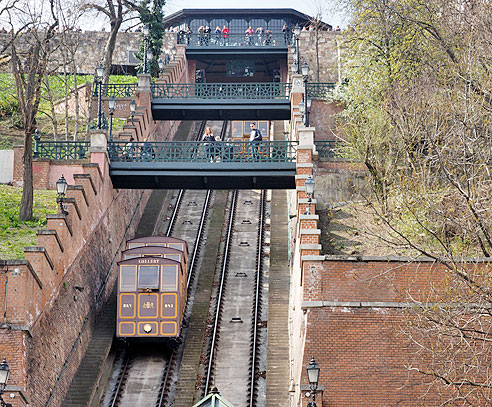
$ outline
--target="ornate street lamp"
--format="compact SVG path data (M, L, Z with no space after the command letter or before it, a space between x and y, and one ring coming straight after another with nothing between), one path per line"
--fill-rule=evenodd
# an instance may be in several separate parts
M295 50L296 48L295 60L299 61L298 62L297 65L297 69L296 73L298 74L300 73L299 71L300 53L299 44L300 38L301 28L297 23L293 30L295 38L296 43Z
M63 204L63 198L65 197L68 185L66 179L65 180L63 173L60 178L56 183L57 195L58 193L57 202L60 207L60 213L64 215L68 215L68 212L64 209Z
M305 93L304 91L305 111L305 126L308 127L309 125L309 119L308 98L308 91L307 87L309 76L309 67L308 65L305 61L302 66L302 72L304 83Z
M316 407L316 403L315 401L317 390L319 379L320 369L313 356L310 363L306 369L309 383L312 395L312 402L308 403L307 407ZM313 182L313 191L314 189L314 180Z
M158 61L159 71L162 73L164 69L165 64L164 63L162 59L160 57Z
M5 358L4 358L2 362L0 364L0 405L3 407L11 407L11 404L7 403L5 403L2 397L2 393L3 394L7 384L10 374L10 370Z
M172 50L171 48L172 59L174 60L177 53L177 51L176 46L173 46Z
M98 113L97 128L101 130L102 124L102 83L104 75L104 68L101 62L100 61L96 68L96 79L98 86Z
M113 141L112 130L113 120L113 116L116 104L116 101L114 96L113 96L109 99L108 104L108 106L110 118L109 139L109 143Z
M148 72L147 55L147 47L148 37L150 33L150 30L148 26L146 25L143 26L144 42L144 70L143 68L144 74L150 73Z
M132 127L134 124L134 117L136 110L136 103L134 99L132 99L129 105L130 111Z
M312 176L310 175L309 175L305 182L305 191L306 195L308 198L308 206L307 210L305 214L309 215L310 213L310 208L312 201L313 196L314 194L315 182ZM315 358L313 358L311 362L313 362ZM308 372L309 374L309 369Z

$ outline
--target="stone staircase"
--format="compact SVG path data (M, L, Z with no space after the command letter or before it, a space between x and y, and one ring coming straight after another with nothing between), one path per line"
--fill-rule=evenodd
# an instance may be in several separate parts
M94 329L92 338L83 359L71 384L65 399L62 404L62 407L84 407L92 405L97 405L97 401L93 404L94 395L99 394L98 387L100 379L103 374L105 365L112 343L115 330L116 310L116 293L114 290L109 299L105 305L97 322Z

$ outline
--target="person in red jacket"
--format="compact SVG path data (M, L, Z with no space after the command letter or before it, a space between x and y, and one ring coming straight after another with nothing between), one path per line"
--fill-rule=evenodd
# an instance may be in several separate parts
M229 30L227 26L225 24L222 29L222 32L223 44L226 45L228 44L229 34Z

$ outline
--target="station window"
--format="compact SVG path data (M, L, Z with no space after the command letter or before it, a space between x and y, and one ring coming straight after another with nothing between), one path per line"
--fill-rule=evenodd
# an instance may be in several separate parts
M208 21L205 19L192 19L190 23L190 27L193 33L197 33L200 26L206 27L204 26L208 25Z
M286 21L283 19L271 19L268 24L268 28L273 32L275 33L278 32L282 32L282 28L285 23L286 25Z
M267 29L267 24L266 20L262 19L255 18L250 20L250 24L254 30L255 30L260 27L262 27L264 31L265 30Z
M247 21L244 19L232 19L229 24L229 31L231 34L244 33L246 29L247 29L249 25Z
M131 292L136 291L136 265L121 265L120 268L120 292Z
M159 265L146 265L139 267L138 280L138 289L159 289Z
M162 265L161 284L161 290L167 292L171 291L172 292L177 290L177 271L178 265Z
M227 20L226 20L222 18L215 18L217 19L212 19L210 25L211 28L213 33L215 33L215 30L218 25L221 29L222 29L224 25L228 26Z

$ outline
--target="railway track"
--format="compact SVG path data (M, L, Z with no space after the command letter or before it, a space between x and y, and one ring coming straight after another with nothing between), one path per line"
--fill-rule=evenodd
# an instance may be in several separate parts
M265 191L235 191L231 192L229 218L224 239L224 254L218 282L218 286L212 320L213 322L209 344L203 391L205 395L216 386L222 395L239 407L246 406L250 407L263 405L262 400L257 397L258 379L262 374L261 359L265 359L265 348L260 346L260 330L264 327L261 298L264 290L263 284L264 236L266 197Z
M114 364L111 379L106 387L106 391L100 402L101 407L122 407L138 405L154 405L158 407L164 405L171 378L175 374L174 369L179 358L179 347L171 352L162 346L138 346L134 345L125 347L120 344ZM166 220L156 230L161 234L169 236L178 236L188 242L191 256L190 257L188 275L188 301L184 316L184 327L189 319L193 294L195 270L200 258L200 248L203 243L207 217L213 197L212 191L201 191L179 190L173 198L175 204L170 204ZM209 124L216 133L220 132L220 138L224 140L227 129L227 122L213 122ZM201 138L207 122L202 122L197 138Z

